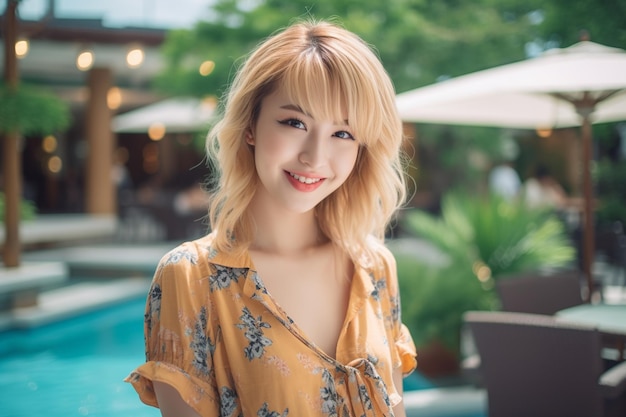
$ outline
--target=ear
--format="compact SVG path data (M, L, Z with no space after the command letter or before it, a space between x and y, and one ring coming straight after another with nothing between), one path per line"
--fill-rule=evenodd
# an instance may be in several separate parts
M254 146L255 144L254 138L251 131L249 130L247 130L245 135L246 137L246 141L249 145Z

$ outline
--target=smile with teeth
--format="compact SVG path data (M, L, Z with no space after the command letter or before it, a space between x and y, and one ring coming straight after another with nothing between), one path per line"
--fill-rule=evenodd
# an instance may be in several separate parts
M309 184L313 184L318 182L321 181L321 178L309 178L302 176L289 172L289 175L300 182L300 183Z

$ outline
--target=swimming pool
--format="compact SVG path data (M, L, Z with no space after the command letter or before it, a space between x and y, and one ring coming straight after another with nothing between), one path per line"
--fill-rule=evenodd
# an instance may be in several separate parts
M145 299L141 298L94 313L38 328L0 333L0 390L2 399L0 403L0 417L31 417L36 416L57 417L86 416L109 417L117 416L150 417L160 417L159 411L140 402L131 385L121 381L129 372L144 360L142 317Z

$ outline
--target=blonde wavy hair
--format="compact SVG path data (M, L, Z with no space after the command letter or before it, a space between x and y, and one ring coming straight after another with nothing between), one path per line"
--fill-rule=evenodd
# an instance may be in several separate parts
M400 149L403 139L402 123L396 111L394 87L376 54L361 38L336 24L325 21L304 21L296 23L268 38L253 50L240 68L223 102L222 118L209 133L207 140L207 153L218 173L218 179L212 192L209 216L211 228L216 232L214 243L219 250L246 249L253 239L254 227L247 210L259 182L256 172L253 152L245 139L246 132L254 129L263 99L280 84L295 103L317 120L342 120L347 111L349 126L360 146L355 167L343 185L315 207L320 228L327 237L346 251L354 262L363 263L364 258L374 262L376 242L382 243L387 226L406 197L406 186Z

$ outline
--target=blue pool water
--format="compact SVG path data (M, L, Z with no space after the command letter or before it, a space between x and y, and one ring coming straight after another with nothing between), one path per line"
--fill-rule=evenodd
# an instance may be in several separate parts
M123 382L123 378L133 369L144 361L143 330L143 312L145 301L144 297L103 310L35 329L4 332L0 334L0 417L32 417L36 416L55 417L91 416L102 417L160 417L159 410L142 404L130 384ZM428 380L415 373L405 381L405 390L416 390L433 387Z
M55 417L89 416L108 417L128 416L137 417L159 417L159 411L140 402L131 385L121 381L133 368L144 361L142 320L145 301L143 298L102 311L31 330L11 331L0 334L0 417L32 417L36 416Z

